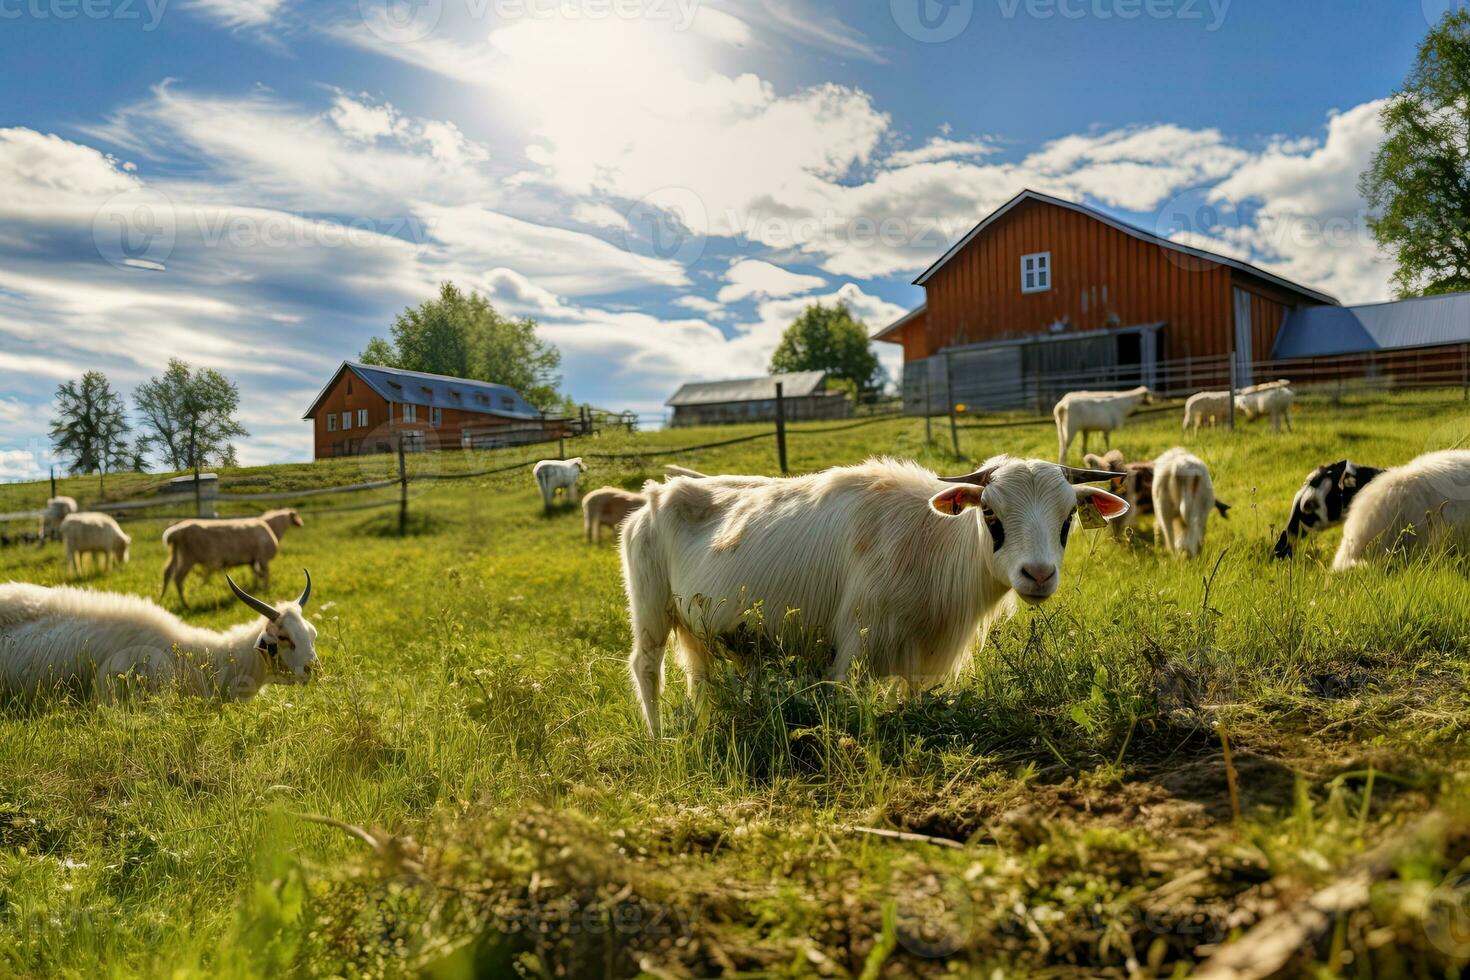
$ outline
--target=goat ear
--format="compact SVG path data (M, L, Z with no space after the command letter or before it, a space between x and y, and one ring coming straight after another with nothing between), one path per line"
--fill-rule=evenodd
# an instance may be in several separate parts
M930 497L930 506L939 513L948 516L957 516L970 507L980 506L984 488L971 484L956 484Z
M1076 486L1075 491L1079 512L1083 528L1095 528L1105 526L1107 522L1121 517L1127 513L1130 507L1126 500L1110 492L1089 486Z

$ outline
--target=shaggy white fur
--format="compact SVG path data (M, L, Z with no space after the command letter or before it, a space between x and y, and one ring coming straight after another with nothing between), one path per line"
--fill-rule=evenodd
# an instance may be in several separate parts
M1470 450L1448 450L1424 454L1401 467L1386 470L1358 491L1347 514L1343 536L1333 563L1334 572L1349 569L1371 557L1397 552L1410 553L1442 547L1470 551Z

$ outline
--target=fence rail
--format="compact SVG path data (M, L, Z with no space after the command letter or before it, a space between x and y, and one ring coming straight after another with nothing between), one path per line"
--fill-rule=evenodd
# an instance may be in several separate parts
M952 453L961 456L960 432L1053 425L1049 401L1035 402L1038 391L1117 387L1140 382L1139 376L1079 371L1055 372L1026 379L949 377L941 411L924 413L933 400L922 390L913 398L908 391L896 408L891 403L866 406L871 414L838 424L788 424L781 412L770 430L695 444L619 452L583 451L580 456L589 460L643 462L771 439L776 442L777 459L785 472L787 438L827 434L908 418L924 420L926 441L933 444L932 417L948 418ZM1246 377L1254 380L1289 379L1295 389L1338 400L1359 391L1460 388L1463 400L1470 403L1470 344L1457 349L1410 350L1320 358L1271 360L1251 363ZM407 526L409 484L492 478L529 470L536 460L524 459L501 466L465 472L410 474L406 464L406 448L399 445L396 476L328 487L249 493L223 493L202 497L201 504L255 504L304 500L398 488L396 498L312 509L306 513L336 513L399 505L401 526ZM1180 411L1180 398L1197 390L1231 388L1232 376L1238 385L1245 367L1226 356L1175 360L1153 364L1147 383L1169 403L1140 409L1136 416ZM92 503L87 508L114 514L123 520L179 520L196 514L147 513L183 503L178 494ZM1033 399L1036 416L983 421L984 405L1020 395ZM39 509L0 513L0 524L38 520L43 512ZM520 449L557 442L559 458L567 458L567 442L584 436L565 436L507 448ZM596 419L584 417L584 435L597 432Z

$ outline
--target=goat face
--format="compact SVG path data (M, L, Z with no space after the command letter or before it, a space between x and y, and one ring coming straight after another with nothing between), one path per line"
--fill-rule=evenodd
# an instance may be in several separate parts
M1277 540L1273 555L1278 559L1290 557L1293 553L1292 540L1340 523L1357 491L1382 471L1352 463L1348 459L1318 467L1312 472L1294 497L1288 525Z
M1000 456L960 483L933 496L929 503L939 513L955 518L969 508L977 507L991 544L981 552L993 580L1006 582L1025 602L1036 604L1050 597L1059 587L1062 558L1075 512L1080 506L1111 520L1126 514L1129 504L1112 493L1089 486L1072 486L1063 467L1036 460L1015 460Z
M308 682L319 663L315 648L317 630L304 615L297 603L284 603L277 606L278 618L268 622L256 646L266 654L273 672L281 679L294 683Z

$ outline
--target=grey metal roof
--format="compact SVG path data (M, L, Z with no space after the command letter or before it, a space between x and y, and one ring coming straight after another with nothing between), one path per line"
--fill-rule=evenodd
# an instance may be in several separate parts
M1288 315L1279 332L1272 354L1273 358L1308 357L1470 342L1470 293L1456 293L1351 307L1310 307L1297 309Z
M669 406L680 406L770 400L775 399L775 383L783 383L783 397L801 397L819 393L822 389L826 375L824 371L808 371L732 380L685 383L665 404Z
M886 340L888 335L899 330L916 318L927 313L927 303L923 303L914 309L906 313L871 336L872 340Z
M343 370L350 370L384 399L394 403L461 410L520 419L540 419L541 413L512 388L499 384L345 361L313 402L304 418L314 418L319 404Z
M1184 245L1146 231L1089 206L1026 189L986 217L946 252L914 281L914 285L922 285L952 258L995 221L1025 201L1032 200L1074 211L1088 216L1135 238L1169 249L1220 264L1257 277L1322 303L1335 305L1339 302L1330 295L1302 286L1237 259Z

